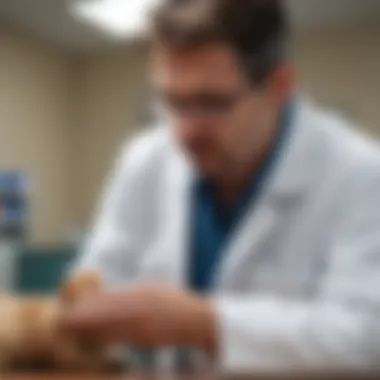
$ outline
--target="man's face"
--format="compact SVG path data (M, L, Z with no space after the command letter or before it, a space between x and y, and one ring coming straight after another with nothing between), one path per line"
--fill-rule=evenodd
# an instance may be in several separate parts
M260 140L263 133L261 126L270 108L273 104L271 93L267 88L253 89L238 62L235 52L225 44L210 44L204 46L182 51L171 50L158 47L153 52L153 72L155 88L160 102L170 119L174 134L178 142L199 170L207 177L214 178L228 177L252 157L252 150L259 149Z

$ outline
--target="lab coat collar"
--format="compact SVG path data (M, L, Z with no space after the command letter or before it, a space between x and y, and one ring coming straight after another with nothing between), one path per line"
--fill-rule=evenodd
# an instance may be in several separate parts
M295 104L292 123L281 149L280 155L277 160L267 181L263 188L263 192L270 196L282 198L297 196L307 189L310 179L313 173L310 167L318 162L309 162L313 155L313 142L315 137L313 120L315 117L315 111L310 103L304 100L297 100Z

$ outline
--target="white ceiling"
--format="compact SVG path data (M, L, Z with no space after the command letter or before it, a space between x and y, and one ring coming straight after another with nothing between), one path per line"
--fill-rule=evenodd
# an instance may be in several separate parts
M49 39L65 48L85 51L104 48L113 43L110 38L86 25L72 17L68 11L67 2L72 0L0 0L0 19L1 19L38 36ZM380 0L287 0L294 23L298 29L321 27L337 24L361 21L380 21Z

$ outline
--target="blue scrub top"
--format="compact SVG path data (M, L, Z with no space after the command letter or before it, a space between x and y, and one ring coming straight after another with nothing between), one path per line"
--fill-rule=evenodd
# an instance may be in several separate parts
M205 180L198 179L194 185L192 201L193 202L189 262L189 285L193 290L204 293L210 291L213 284L215 268L217 268L230 236L247 209L257 197L264 183L267 179L275 163L291 124L293 106L288 105L284 110L278 130L277 135L259 171L254 174L247 189L241 193L234 205L230 209L222 208L218 205L214 196L213 185Z

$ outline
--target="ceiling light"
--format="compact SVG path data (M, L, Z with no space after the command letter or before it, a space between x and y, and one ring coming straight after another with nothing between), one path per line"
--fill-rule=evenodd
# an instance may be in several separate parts
M120 39L137 37L145 31L147 26L149 13L154 6L160 0L75 0L72 4L72 9L74 16L92 24L96 27L101 29L115 38Z

